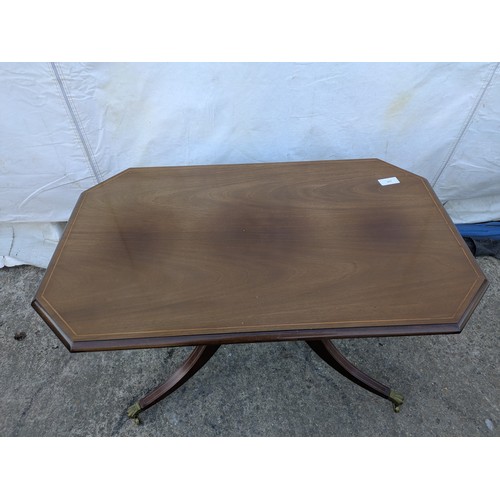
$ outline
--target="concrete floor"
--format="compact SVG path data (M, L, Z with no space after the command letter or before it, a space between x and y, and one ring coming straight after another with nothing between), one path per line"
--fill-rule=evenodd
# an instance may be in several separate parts
M223 346L203 369L179 390L141 415L142 424L138 426L126 416L126 408L164 380L185 359L191 348L180 348L71 354L32 309L30 303L45 270L26 266L0 269L0 436L499 436L500 406L499 368L500 294L500 261L491 257L479 257L478 262L490 281L490 287L461 335L347 340L336 342L349 359L375 378L405 395L405 402L399 414L394 413L390 403L356 386L322 362L304 343L281 343Z

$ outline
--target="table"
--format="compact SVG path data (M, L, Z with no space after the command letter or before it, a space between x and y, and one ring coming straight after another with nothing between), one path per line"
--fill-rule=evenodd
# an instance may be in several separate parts
M277 163L130 168L82 193L31 305L71 352L182 346L195 346L185 363L164 383L130 406L127 413L133 419L182 385L208 361L222 344L279 341L304 341L330 366L362 387L392 402L398 412L404 397L351 364L331 342L343 338L460 333L487 287L487 281L426 179L377 159Z

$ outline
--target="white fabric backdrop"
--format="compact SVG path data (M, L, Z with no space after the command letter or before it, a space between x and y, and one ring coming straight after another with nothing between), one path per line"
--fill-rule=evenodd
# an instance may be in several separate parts
M455 222L479 222L500 219L500 64L496 63L59 63L0 63L0 266L27 263L46 267L63 228L81 191L131 166L147 166L361 158L377 157L428 178Z

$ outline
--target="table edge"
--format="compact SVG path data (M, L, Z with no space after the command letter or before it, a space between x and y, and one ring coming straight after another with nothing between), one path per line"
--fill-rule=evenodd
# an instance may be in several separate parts
M462 331L488 287L488 282L486 277L471 302L457 322L437 324L403 325L317 329L300 329L269 331L241 332L188 335L165 337L151 337L124 339L75 341L57 324L36 297L32 301L31 305L62 342L70 352L85 352L172 347L225 344L289 341L305 341L325 339L336 339L405 336L448 334L457 334Z

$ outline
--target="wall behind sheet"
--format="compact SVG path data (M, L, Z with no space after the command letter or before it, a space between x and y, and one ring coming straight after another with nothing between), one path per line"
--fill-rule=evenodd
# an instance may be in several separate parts
M46 267L60 236L62 225L68 218L81 191L131 166L266 162L377 157L428 178L455 222L479 222L500 219L500 70L497 63L135 63L7 63L0 66L0 266L24 263Z

